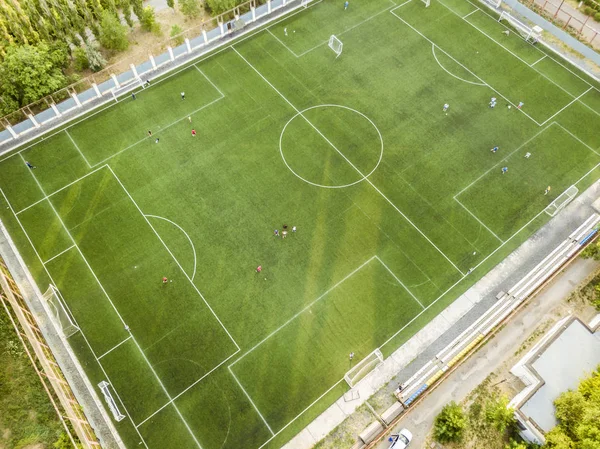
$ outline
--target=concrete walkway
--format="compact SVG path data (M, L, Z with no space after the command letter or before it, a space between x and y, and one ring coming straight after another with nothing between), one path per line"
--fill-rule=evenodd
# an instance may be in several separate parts
M411 446L415 448L424 448L425 440L433 424L434 419L444 405L451 401L459 402L465 399L469 393L517 351L543 317L562 301L570 292L592 273L600 267L600 261L577 259L545 289L532 300L487 344L462 364L429 395L406 414L402 420L392 429L391 433L396 433L402 428L406 427L413 433L414 439ZM375 448L387 449L390 445L384 440Z

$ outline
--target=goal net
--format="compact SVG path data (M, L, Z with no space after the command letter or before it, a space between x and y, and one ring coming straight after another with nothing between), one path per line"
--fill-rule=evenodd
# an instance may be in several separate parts
M116 402L115 402L109 389L110 384L105 381L101 381L98 385L113 416L116 421L121 421L126 417L120 411L117 406Z
M336 54L336 59L342 53L343 45L343 44L335 35L331 35L329 39L329 41L328 45Z
M510 13L503 11L500 15L498 22L506 21L514 31L518 32L526 41L531 41L534 43L538 41L541 35L541 28L537 27L530 27L520 20L514 17Z
M44 293L43 298L49 307L51 315L50 316L56 325L67 338L73 335L80 330L63 300L57 288L50 283L48 290Z
M550 205L546 207L545 212L552 217L553 217L576 197L578 193L577 187L571 186L564 192L555 199Z
M368 374L383 362L383 355L379 349L377 349L360 361L345 374L344 378L348 385L353 388Z

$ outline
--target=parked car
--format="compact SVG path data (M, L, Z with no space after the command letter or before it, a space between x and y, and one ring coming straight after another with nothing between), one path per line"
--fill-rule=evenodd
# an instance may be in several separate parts
M413 435L409 430L404 428L397 435L393 435L388 439L391 443L390 449L404 449L408 447L412 439Z

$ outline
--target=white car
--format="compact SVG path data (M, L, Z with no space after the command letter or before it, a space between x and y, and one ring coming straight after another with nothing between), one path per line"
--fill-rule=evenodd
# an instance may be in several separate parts
M408 429L404 428L396 435L392 435L389 439L392 443L389 449L404 449L408 447L412 439L413 435Z

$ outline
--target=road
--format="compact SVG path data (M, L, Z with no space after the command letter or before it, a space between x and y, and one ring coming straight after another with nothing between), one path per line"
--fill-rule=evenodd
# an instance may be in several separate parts
M543 318L586 278L600 266L600 261L577 259L571 265L514 317L507 324L497 335L461 365L430 394L406 414L402 420L393 428L392 433L396 433L402 428L406 427L413 433L414 439L411 448L423 448L434 419L445 404L453 400L459 402L465 399L472 390L503 364L504 361L515 353ZM390 446L385 440L375 448L386 449Z

